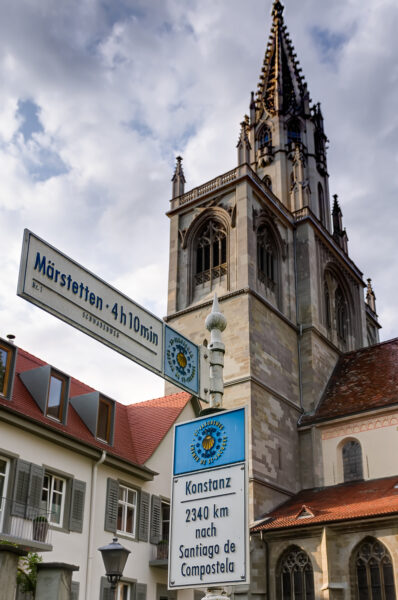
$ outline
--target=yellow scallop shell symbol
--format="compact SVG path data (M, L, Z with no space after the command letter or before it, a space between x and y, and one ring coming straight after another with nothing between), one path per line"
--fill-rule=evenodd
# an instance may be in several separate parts
M179 352L177 356L177 360L179 365L183 368L185 368L187 364L187 360L185 355L181 352Z
M215 442L214 438L210 435L208 435L203 439L202 444L202 445L205 450L209 450L213 447Z

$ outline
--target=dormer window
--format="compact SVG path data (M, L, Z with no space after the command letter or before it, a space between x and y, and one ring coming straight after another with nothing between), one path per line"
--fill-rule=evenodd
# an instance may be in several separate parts
M63 408L65 396L65 392L66 384L65 378L55 372L51 372L48 395L46 407L46 415L55 419L59 421L62 420Z
M112 445L113 441L115 412L115 401L102 395L97 391L93 391L86 394L72 397L70 401L72 405L78 414L94 437L101 441Z
M108 400L106 398L100 397L99 400L96 437L108 443L110 438L111 419L112 409L112 403Z
M10 376L11 367L13 352L11 348L0 342L0 395L4 396L8 395Z
M70 379L67 375L55 370L49 365L44 365L33 369L21 372L19 376L21 380L30 393L43 414L47 417L58 421L66 425L67 417Z

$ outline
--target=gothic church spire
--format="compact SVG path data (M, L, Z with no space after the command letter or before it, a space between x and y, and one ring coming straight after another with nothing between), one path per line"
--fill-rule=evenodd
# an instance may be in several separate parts
M308 99L307 85L301 73L301 69L286 27L283 17L284 8L279 0L275 0L272 9L272 28L263 63L257 95L257 108L263 108L270 116L289 113L296 114L302 112L308 113L309 107L306 103Z

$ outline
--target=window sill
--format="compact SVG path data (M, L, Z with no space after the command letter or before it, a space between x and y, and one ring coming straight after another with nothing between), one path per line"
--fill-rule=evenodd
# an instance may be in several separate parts
M55 524L49 523L50 529L53 531L64 533L68 533L67 534L71 533L69 529L65 528L64 526L60 526Z
M117 530L116 533L117 536L123 539L129 540L133 542L138 542L138 540L136 536L133 536L125 532L124 532Z

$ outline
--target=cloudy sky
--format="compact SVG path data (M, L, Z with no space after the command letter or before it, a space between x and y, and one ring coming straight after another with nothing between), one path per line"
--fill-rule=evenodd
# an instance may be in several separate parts
M271 0L38 0L0 0L0 337L15 333L16 344L120 401L130 402L162 395L163 382L116 353L16 296L22 235L25 226L160 317L166 314L168 251L168 210L175 156L182 153L188 189L235 167L239 124L248 109L250 91L256 89L271 22ZM397 294L398 290L397 228L398 224L398 3L394 0L286 0L284 16L314 102L321 101L330 145L328 157L331 194L338 193L349 238L349 253L365 275L373 280L383 340L398 336Z

